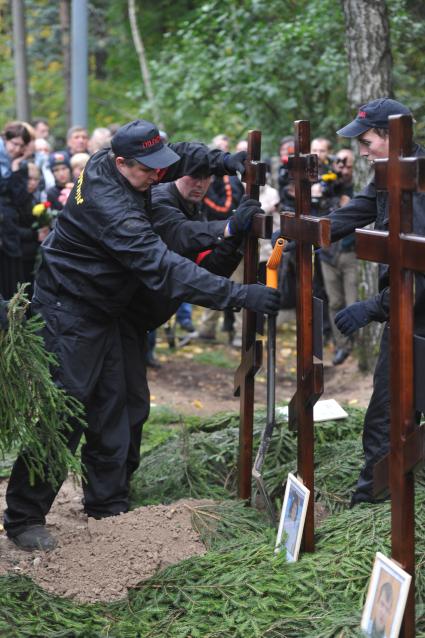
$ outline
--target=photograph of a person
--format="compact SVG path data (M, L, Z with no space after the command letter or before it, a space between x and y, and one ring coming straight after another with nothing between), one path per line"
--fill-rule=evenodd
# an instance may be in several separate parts
M285 548L288 562L293 562L297 560L300 548L309 496L310 492L296 476L289 472L286 486L279 527L277 537L275 552L277 553Z
M371 638L398 638L402 619L411 580L411 576L394 562L381 553L377 551L362 618L361 627L365 635Z

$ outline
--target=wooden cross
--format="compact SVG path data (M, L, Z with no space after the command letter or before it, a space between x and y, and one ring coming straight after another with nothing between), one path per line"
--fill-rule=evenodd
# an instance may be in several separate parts
M240 397L239 463L238 473L239 477L238 488L239 497L249 501L251 497L252 452L255 376L262 364L262 342L256 338L257 328L257 315L254 311L243 309L241 364L235 374L234 395ZM244 284L257 283L258 259L258 238L270 238L272 233L273 217L259 214L254 216L251 231L245 240L244 251ZM248 133L248 158L245 165L246 194L253 199L260 200L260 186L265 184L266 172L266 164L260 161L261 153L261 131L253 130Z
M412 577L406 608L400 635L404 638L412 638L415 634L414 574L415 570L414 495L414 479L413 470L425 461L425 428L417 427L415 422L413 320L414 293L413 289L414 271L425 272L425 238L411 234L413 226L412 192L425 190L425 157L405 157L412 152L412 117L407 115L389 117L389 160L375 160L375 183L377 190L388 190L389 204L389 232L356 230L356 243L357 255L361 258L390 264L390 386L391 409L390 453L374 466L374 494L378 495L389 489L391 493L391 524L392 556Z
M296 296L297 330L297 390L289 405L289 428L298 430L298 474L311 492L304 529L303 546L305 551L314 551L314 442L313 407L323 391L323 363L313 361L313 340L312 245L323 247L330 245L330 223L328 219L310 216L311 204L311 183L318 181L318 156L310 154L310 125L308 121L295 121L295 154L289 158L289 170L295 182L296 213L285 212L281 214L281 235L296 242L297 291Z

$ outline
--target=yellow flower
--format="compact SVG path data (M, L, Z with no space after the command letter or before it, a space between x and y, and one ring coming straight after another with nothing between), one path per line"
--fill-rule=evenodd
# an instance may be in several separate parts
M337 179L337 175L333 172L329 171L328 173L324 173L321 177L321 179L325 182L333 181Z
M38 217L39 217L46 211L44 203L40 203L38 204L37 204L33 207L32 212L33 216Z

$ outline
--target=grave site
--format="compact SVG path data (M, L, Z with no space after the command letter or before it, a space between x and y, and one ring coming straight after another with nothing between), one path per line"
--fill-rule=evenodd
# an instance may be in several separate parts
M388 160L376 162L376 185L389 193L390 212L389 232L357 230L357 256L362 259L390 264L391 404L391 444L389 453L374 469L374 486L377 502L348 507L363 462L362 439L363 418L372 388L371 376L360 377L353 359L338 370L329 365L330 352L322 342L321 305L312 295L313 250L330 244L330 221L310 215L310 184L317 179L317 156L310 154L310 122L295 121L295 151L289 165L295 181L296 211L281 214L281 235L285 242L295 242L297 273L296 323L277 327L272 317L262 325L254 311L244 310L241 354L191 343L170 356L165 343L158 347L163 367L150 373L152 412L144 430L141 464L132 480L130 512L96 521L82 513L79 457L71 458L53 425L56 419L71 414L82 419L81 407L52 386L48 372L50 361L38 338L39 319L22 320L27 302L24 289L19 291L9 307L9 331L0 335L5 354L0 363L0 382L9 389L1 403L7 417L0 425L0 443L3 454L0 488L3 497L11 465L21 441L36 443L32 464L36 473L41 458L49 458L52 482L56 480L64 463L71 471L46 521L60 542L52 552L22 552L3 535L0 539L0 636L15 637L188 637L345 638L363 635L360 625L376 552L382 552L410 575L411 582L398 634L406 638L425 636L425 511L425 430L414 419L422 399L418 390L418 364L413 329L414 271L425 272L424 238L412 234L411 194L425 188L424 158L411 158L412 124L410 116L394 116L390 122L390 154ZM274 551L288 473L295 475L310 492L298 559L290 563L283 551ZM245 175L247 194L256 199L266 171L261 159L261 131L250 131ZM271 238L270 219L258 214L245 241L244 282L256 282L258 238ZM335 399L346 412L345 418L319 417L321 400ZM30 429L37 418L45 425L41 434ZM285 245L277 241L276 255Z

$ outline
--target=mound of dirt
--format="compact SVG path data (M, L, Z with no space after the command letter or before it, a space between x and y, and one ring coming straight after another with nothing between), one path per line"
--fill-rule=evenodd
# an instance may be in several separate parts
M0 539L0 575L12 572L28 575L43 588L52 593L85 602L111 601L125 597L129 588L146 579L167 566L193 556L205 553L205 547L191 525L192 508L210 502L190 499L182 500L167 506L163 505L143 507L119 516L98 520L86 517L81 508L81 494L79 488L68 480L63 487L48 517L49 528L59 542L58 547L50 553L20 551L3 533ZM1 492L5 492L5 482L1 482Z

